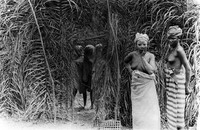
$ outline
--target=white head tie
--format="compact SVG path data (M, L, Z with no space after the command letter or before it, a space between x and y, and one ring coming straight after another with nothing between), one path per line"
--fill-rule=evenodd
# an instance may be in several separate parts
M175 25L177 26L170 26L167 33L167 37L176 37L182 35L182 30L179 26Z
M141 41L148 42L149 40L149 38L147 34L137 33L136 33L134 41L136 44L137 41Z

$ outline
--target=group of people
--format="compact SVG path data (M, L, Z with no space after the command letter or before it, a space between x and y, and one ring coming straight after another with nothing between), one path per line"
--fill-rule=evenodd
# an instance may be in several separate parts
M93 72L96 71L97 71L95 65L94 65L97 61L98 63L98 59L101 55L102 49L102 44L98 44L95 46L88 44L90 45L85 46L85 48L79 45L75 46L75 58L72 66L75 66L76 68L74 73L76 74L75 78L77 83L73 89L73 97L75 98L76 95L79 90L79 93L83 95L83 109L87 108L86 107L87 101L87 92L89 92L90 93L91 109L93 109L94 100L93 91L92 78L94 77ZM72 71L74 71L73 68ZM72 102L73 104L73 101Z
M159 107L158 98L155 85L156 85L155 73L157 70L155 63L155 56L147 50L147 47L149 42L149 38L147 34L137 33L135 36L134 44L135 43L137 47L136 51L129 53L125 58L126 67L132 75L131 86L132 115L133 130L161 130L161 122L160 111ZM166 61L165 68L164 67L166 86L165 85L167 100L166 107L168 130L184 130L185 128L184 114L185 104L185 97L189 92L189 86L191 71L190 65L185 52L181 45L181 41L180 37L182 34L182 29L178 25L174 26L170 26L167 32L167 37L168 49L165 61Z
M155 62L155 58L154 54L150 53L147 48L148 48L149 39L148 34L136 33L134 42L137 47L136 51L131 52L126 56L124 60L126 67L130 72L132 77L131 82L131 90L132 112L132 124L134 130L161 130L161 122L160 111L157 93L155 85L156 85L155 72L157 71L157 67ZM165 74L167 103L166 104L167 122L169 130L185 130L184 116L185 102L185 97L189 92L189 86L191 71L190 65L185 52L181 45L181 41L180 37L182 34L182 29L178 26L170 26L167 32L167 37L168 49L165 60L166 62L164 70ZM78 90L83 94L84 104L84 108L86 105L87 96L86 92L89 91L91 100L91 106L93 109L93 101L91 85L93 64L95 60L94 55L95 47L91 45L87 45L83 51L83 55L79 55L79 58L75 62L79 69L80 82L79 83L78 88L75 88L73 93L75 97ZM81 48L77 49L80 50Z

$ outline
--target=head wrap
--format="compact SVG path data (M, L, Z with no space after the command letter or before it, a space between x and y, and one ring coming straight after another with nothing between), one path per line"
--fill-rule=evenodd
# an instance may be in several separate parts
M182 35L182 30L179 26L175 25L177 26L170 26L167 33L167 37L177 37Z
M136 33L135 37L134 42L141 41L148 42L149 40L149 38L147 34L137 33Z

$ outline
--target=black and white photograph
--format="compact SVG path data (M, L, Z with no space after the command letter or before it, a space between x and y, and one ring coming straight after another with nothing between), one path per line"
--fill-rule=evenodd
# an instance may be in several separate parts
M200 0L0 0L0 129L3 130L200 130L200 18Z

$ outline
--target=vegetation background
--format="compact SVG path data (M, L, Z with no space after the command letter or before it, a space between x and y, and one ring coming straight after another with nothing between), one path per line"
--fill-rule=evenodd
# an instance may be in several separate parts
M122 125L131 127L130 76L125 68L123 60L126 55L135 49L133 41L136 32L147 33L150 38L149 50L156 55L156 60L159 72L156 75L158 83L157 88L162 117L162 123L165 124L166 115L165 114L165 91L163 70L164 58L167 50L166 37L166 31L170 25L178 25L183 29L182 44L185 50L193 68L193 77L191 83L191 87L192 93L186 98L187 102L186 107L186 126L194 126L198 115L199 85L199 78L200 72L199 66L200 62L199 53L199 27L200 21L199 16L199 6L194 4L187 0L0 0L0 84L0 112L5 113L12 117L19 118L27 121L38 120L51 120L56 121L58 117L65 119L71 120L73 105L71 108L70 104L73 99L72 94L72 89L76 83L74 76L76 72L75 68L71 64L74 59L74 45L80 45L84 46L88 44L96 45L100 42L103 46L103 54L100 62L99 71L94 82L95 90L96 115L102 120L111 119L121 119Z

